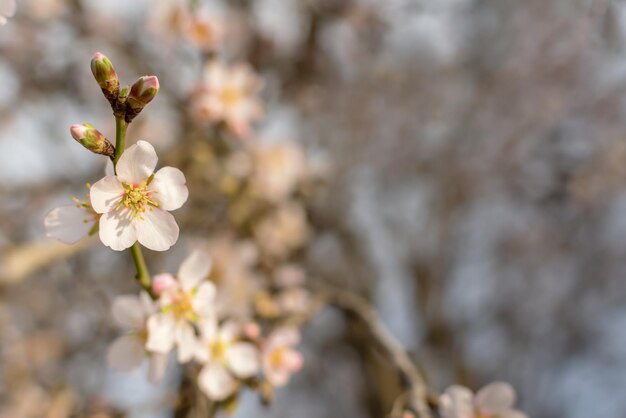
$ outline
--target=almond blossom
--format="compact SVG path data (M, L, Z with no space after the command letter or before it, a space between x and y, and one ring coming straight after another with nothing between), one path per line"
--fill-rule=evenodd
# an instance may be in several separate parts
M283 327L273 331L267 339L262 349L262 365L265 378L274 386L279 387L287 384L292 373L299 371L303 365L303 359L301 354L292 347L300 343L300 335L298 329L291 327Z
M107 355L107 360L110 366L119 371L136 371L148 355L150 362L150 368L149 377L151 382L156 383L160 381L164 373L167 360L167 354L155 353L148 354L145 349L145 345L148 335L146 322L149 316L156 311L156 307L149 295L145 292L141 292L139 296L131 295L116 296L112 304L112 314L117 325L127 333L117 338L110 346Z
M46 236L56 239L66 244L74 244L91 233L95 227L100 215L93 210L90 203L85 201L81 201L75 198L76 203L74 204L60 206L53 209L48 212L44 220L44 226L46 230Z
M94 211L89 200L89 194L86 195L88 200L84 201L77 198L73 197L75 204L65 205L57 207L49 211L44 220L44 226L46 230L46 236L56 239L67 244L73 244L90 234L95 234L98 222L101 215ZM113 175L114 171L111 161L107 159L107 163L105 166L105 175ZM88 189L92 186L87 182Z
M254 162L254 173L250 179L252 192L257 196L274 203L279 202L289 197L294 191L299 183L307 176L307 162L303 151L296 143L288 142L271 143L260 141L256 143L252 150Z
M216 60L208 63L204 71L203 83L194 94L192 102L192 112L200 121L215 122L224 122L228 128L240 137L247 137L250 133L250 124L263 116L263 108L256 95L263 88L263 81L254 73L250 67L244 64L237 64L230 67Z
M90 195L92 208L101 215L99 223L99 234L102 242L114 250L120 251L129 248L137 241L148 248L157 251L163 251L168 249L178 240L179 228L174 218L168 211L180 208L188 198L185 176L181 171L172 167L165 167L154 173L158 158L152 145L145 141L138 141L136 145L129 147L120 158L116 167L116 175L106 176L92 186Z
M264 218L255 225L253 232L255 238L261 250L262 254L277 259L284 259L293 251L301 247L308 240L310 231L308 225L304 208L297 201L288 201L278 207L275 211Z
M220 401L229 397L238 389L240 380L253 377L260 369L258 348L253 344L239 340L240 332L239 326L233 322L227 322L218 328L217 322L208 322L201 328L202 343L196 354L196 359L204 365L198 377L198 383L200 388L211 400Z
M16 0L0 0L0 25L3 25L7 23L8 19L14 16L16 9Z
M167 272L154 277L153 286L153 293L158 295L158 311L147 320L148 336L146 347L149 351L160 353L166 353L176 347L179 361L184 362L191 360L198 347L198 339L195 332L195 326L216 321L215 305L215 287L212 282L206 280L211 268L211 262L207 255L199 251L194 251L181 265L176 278Z
M494 382L484 387L475 394L467 388L462 386L454 385L450 387L440 396L439 405L439 411L442 418L528 418L527 415L513 408L516 400L516 392L510 384L503 382Z
M223 41L225 33L225 27L222 21L210 16L205 13L193 15L187 23L185 34L186 39L193 43L198 47L206 51L215 51Z

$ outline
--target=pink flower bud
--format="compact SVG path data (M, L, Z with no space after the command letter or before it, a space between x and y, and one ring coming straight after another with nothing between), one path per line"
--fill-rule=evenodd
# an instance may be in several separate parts
M119 92L119 80L113 65L109 59L98 51L93 57L91 63L91 70L105 97L113 104L117 99Z
M260 325L254 322L250 322L244 325L244 335L251 340L255 340L259 338L261 334L261 330Z
M157 297L165 291L170 288L177 284L176 280L171 274L167 273L162 273L154 276L152 284L152 293Z
M128 98L128 102L134 110L140 111L142 109L155 98L159 90L159 82L157 76L145 76L138 79L131 87Z
M91 125L86 123L81 125L75 124L70 127L70 131L73 138L87 149L95 153L111 157L114 155L115 148L113 146L106 138L106 137Z

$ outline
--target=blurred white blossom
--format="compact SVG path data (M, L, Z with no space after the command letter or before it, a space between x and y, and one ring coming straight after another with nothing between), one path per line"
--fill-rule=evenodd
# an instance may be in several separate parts
M148 339L145 347L150 351L161 353L166 353L176 347L179 361L186 362L192 359L194 353L197 349L198 340L195 333L194 326L200 326L205 322L211 323L216 320L215 303L216 292L214 284L206 280L211 268L211 262L207 255L199 251L194 251L183 262L175 278L168 273L164 273L155 277L154 281L158 289L158 301L159 311L148 318Z
M228 322L218 327L216 323L205 323L201 330L202 338L202 345L196 354L196 358L204 365L198 377L198 385L211 400L224 400L235 392L239 386L238 379L246 379L252 377L258 372L260 367L258 348L250 342L239 341L240 331L239 326L233 322Z
M510 384L503 382L494 382L484 387L475 394L467 388L462 386L456 385L449 387L441 396L439 400L439 411L442 418L529 418L525 414L513 408L516 400L516 392Z

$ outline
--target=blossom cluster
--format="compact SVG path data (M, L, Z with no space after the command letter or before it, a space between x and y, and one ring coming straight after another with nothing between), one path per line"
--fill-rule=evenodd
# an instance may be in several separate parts
M173 352L180 364L198 364L197 385L213 402L234 399L242 386L260 389L266 397L270 388L286 385L292 373L303 367L303 356L295 349L300 339L299 329L280 320L307 308L308 295L303 286L304 272L298 265L288 262L292 253L304 244L308 233L304 208L292 199L298 184L304 178L305 156L294 144L270 146L259 141L252 145L231 148L223 157L225 162L211 180L221 184L226 177L236 178L243 190L236 199L227 188L216 187L231 203L232 215L244 201L264 202L265 217L258 217L259 225L246 234L240 227L252 213L249 209L246 216L231 216L227 228L211 238L199 241L197 247L181 265L176 275L165 273L139 280L143 288L139 294L117 296L112 303L112 316L123 334L111 344L107 356L109 364L116 369L128 371L136 369L147 359L150 364L149 380L156 383L163 377L169 357ZM189 195L186 176L174 166L157 169L158 158L155 149L149 142L141 140L125 149L124 143L125 125L131 122L156 95L160 84L155 76L140 77L130 88L121 88L112 64L106 56L96 52L92 60L92 71L117 120L116 146L90 124L73 125L70 130L73 138L91 152L109 157L104 177L88 187L87 199L50 210L44 221L48 236L69 244L97 233L102 243L113 250L122 251L132 247L134 258L141 252L139 245L155 251L167 251L179 240L179 226L170 211L178 210L187 202ZM230 106L222 106L227 123L235 123L237 116L230 117ZM223 77L232 75L224 70Z
M199 145L186 170L203 173L189 179L177 168L167 166L157 169L158 158L154 146L142 139L125 148L125 129L156 96L160 88L157 76L142 76L130 86L122 88L109 58L97 52L91 62L91 70L117 121L115 146L90 123L70 127L71 136L89 151L109 158L104 177L88 186L86 200L74 199L76 203L52 209L44 220L48 236L71 245L87 235L97 235L103 244L116 252L131 249L142 291L116 297L111 304L112 317L122 333L109 347L106 360L115 370L136 371L146 360L149 364L149 380L156 383L163 378L169 358L174 356L179 364L197 366L185 369L197 380L197 386L213 402L233 402L244 387L257 390L268 400L273 388L284 386L305 362L297 347L302 336L297 326L310 310L312 298L306 286L306 272L299 257L312 236L305 201L311 190L324 174L323 167L311 161L297 141L269 139L255 134L254 124L261 121L265 111L258 96L264 87L263 79L246 63L229 63L216 53L224 36L221 24L181 3L168 8L164 15L173 32L195 44L207 57L197 84L189 94L189 113L200 126L215 134L212 142ZM206 191L204 197L220 208L209 237L195 237L194 248L175 274L165 273L149 276L140 248L166 252L179 241L180 229L172 212L188 204L191 211L196 203L189 199L189 188ZM526 418L523 413L514 409L515 393L511 386L497 381L474 394L462 386L449 387L437 401L441 418Z
M300 369L303 363L302 356L294 348L299 342L300 337L297 329L292 327L278 327L265 337L261 337L261 329L257 323L243 322L220 314L217 308L218 292L214 283L208 279L211 271L211 260L206 252L195 250L181 265L177 274L162 273L154 277L151 292L156 299L152 300L146 291L136 295L119 296L113 301L112 314L118 324L126 333L112 344L108 353L108 362L117 369L127 371L137 369L146 357L150 362L150 380L158 381L164 373L168 354L174 350L179 363L197 362L201 367L198 377L198 385L210 399L217 401L225 400L234 394L243 384L257 382L262 377L273 386L282 386L287 383L291 374Z
M463 386L455 385L448 388L439 398L439 410L441 418L528 418L527 415L513 408L516 400L516 392L510 384L503 382L495 382L489 384L481 389L475 394L469 389Z

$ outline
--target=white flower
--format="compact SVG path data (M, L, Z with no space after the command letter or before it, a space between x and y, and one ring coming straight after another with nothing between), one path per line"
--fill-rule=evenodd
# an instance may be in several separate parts
M77 200L76 204L66 205L54 208L47 214L44 220L44 224L47 236L58 240L67 244L74 244L89 234L96 225L99 215L94 211L89 203Z
M294 201L289 201L280 206L274 211L257 223L253 231L254 236L263 254L278 259L286 258L290 253L303 245L308 239L310 233L304 208L298 203Z
M44 220L44 226L46 230L46 236L56 239L67 244L73 244L88 235L96 233L96 225L101 215L94 211L89 201L81 201L76 197L72 197L76 204L60 206L49 211ZM114 172L112 162L107 157L107 163L105 167L105 175L113 175ZM87 184L88 189L92 186ZM86 198L89 199L89 194Z
M254 174L250 177L252 191L255 195L275 203L288 198L296 188L299 183L305 178L307 170L307 162L303 151L296 143L290 142L273 143L257 142L253 148L254 166Z
M228 322L218 328L216 321L212 323L205 323L201 330L202 338L202 345L196 353L196 359L204 365L198 377L198 383L200 388L211 400L218 401L224 400L234 393L239 386L239 380L249 378L255 375L260 368L259 359L259 353L257 347L251 343L238 341L240 333L239 327L234 322Z
M116 169L117 175L106 176L92 186L90 194L92 208L102 215L99 222L99 234L102 242L114 250L123 250L130 247L137 241L148 248L157 251L163 251L168 249L178 240L179 228L174 218L168 211L180 208L188 198L188 191L184 174L176 168L165 167L154 173L158 158L152 145L145 141L138 141L136 145L129 147L119 159Z
M517 410L513 409L516 399L516 392L510 384L503 382L494 382L482 388L475 396L471 390L461 386L455 385L448 388L441 396L439 402L439 411L442 418L528 418L527 415Z
M248 136L250 132L250 124L263 116L263 108L256 95L263 88L263 81L246 64L238 64L230 67L219 61L213 61L208 63L205 69L203 83L193 97L192 106L192 111L198 119L210 122L223 122L236 134L242 137Z
M150 316L148 320L148 337L146 348L150 351L161 353L167 353L176 346L179 362L186 362L191 360L199 344L194 327L216 320L215 305L215 287L212 282L206 280L211 266L209 257L198 251L194 251L182 264L176 278L166 273L156 276L154 289L159 295L158 303L160 311Z
M7 23L8 18L13 17L15 13L16 9L16 0L0 0L0 25L3 25Z
M286 327L277 329L271 333L262 349L262 362L264 377L274 386L279 387L287 384L292 373L296 372L302 368L303 362L302 355L292 347L300 343L300 334L296 328Z
M130 371L137 370L146 356L145 344L147 337L146 320L156 310L156 306L147 293L143 291L139 296L131 295L116 296L112 304L112 314L115 321L126 334L117 338L110 346L107 355L107 360L110 366L119 371ZM154 383L160 381L164 373L167 360L167 354L153 353L149 355L150 361L150 380Z

